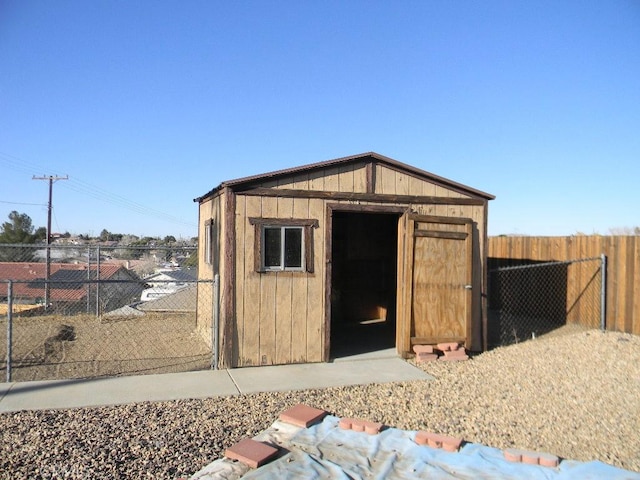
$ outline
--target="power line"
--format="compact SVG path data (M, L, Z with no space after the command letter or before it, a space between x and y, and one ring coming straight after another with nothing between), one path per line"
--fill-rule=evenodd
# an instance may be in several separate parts
M0 200L0 203L7 204L19 205L34 206L47 206L46 204L34 203L16 202L4 201Z
M125 197L108 191L102 188L83 181L73 176L65 183L63 188L67 188L81 194L89 196L101 201L126 209L141 215L154 217L170 223L179 224L191 227L197 226L196 222L190 222L162 211L143 205ZM0 161L6 164L13 169L22 172L27 172L35 170L40 170L43 168L36 165L30 164L15 156L0 152ZM43 206L40 203L35 205Z

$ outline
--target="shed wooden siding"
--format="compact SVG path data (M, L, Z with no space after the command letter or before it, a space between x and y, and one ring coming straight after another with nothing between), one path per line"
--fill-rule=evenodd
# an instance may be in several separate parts
M207 199L200 204L199 211L199 230L198 235L199 239L204 239L208 222L212 221L215 226L214 232L215 236L212 240L214 243L214 251L215 253L212 264L205 263L205 241L200 241L198 247L198 256L199 260L198 275L198 280L213 280L215 274L220 273L221 263L221 258L219 254L221 250L221 236L224 225L221 221L222 209L222 200L220 194ZM211 332L213 318L213 313L212 308L198 308L196 318L197 330L202 337L211 348L212 339ZM197 292L198 300L198 305L200 305L200 298L210 299L213 292L212 284L198 284Z
M330 192L357 193L371 193L393 195L432 196L450 198L473 198L469 196L433 182L428 182L416 175L413 175L385 165L377 164L371 167L371 162L362 161L328 168L319 172L309 172L264 182L256 186L263 188L294 189Z
M324 361L327 337L325 331L327 312L326 297L324 293L326 273L326 212L328 202L337 210L340 206L362 208L379 207L381 203L357 201L333 201L315 198L301 198L293 196L273 197L238 193L236 204L236 252L243 252L236 257L235 321L237 334L233 356L237 367L247 366L315 362ZM257 273L254 266L255 228L248 222L250 217L279 218L309 218L318 220L320 226L314 229L314 273L286 272ZM457 205L411 205L415 212L472 218L477 223L476 235L480 245L484 245L484 205ZM278 187L300 189L311 188L339 188L350 175L330 169L325 178L315 175L310 178L299 176L288 182L279 182ZM475 284L479 287L474 298L474 349L482 349L481 338L482 315L480 291L484 290L482 250L476 249L474 253ZM414 179L413 184L420 192L437 193L444 198L448 192L445 188L424 182L422 189ZM384 206L405 210L409 205L398 203ZM409 176L405 176L403 180L393 184L400 187L408 184ZM387 193L392 195L404 193L392 190L389 184ZM451 198L459 198L458 192L451 192Z
M319 199L270 197L247 195L238 195L236 205L236 252L244 252L236 258L236 311L237 349L234 354L238 366L264 365L290 363L319 362L323 360L324 342L324 298L322 294L325 275L325 249L323 233L324 213L324 202ZM259 273L255 271L254 261L255 229L247 220L251 217L280 218L314 218L319 220L321 227L312 229L314 240L314 272L279 272Z
M547 237L490 237L488 253L490 258L509 259L528 259L536 261L562 261L598 257L603 253L608 257L607 278L607 296L606 329L640 335L640 236L592 236ZM567 293L567 305L572 307L567 313L567 321L581 322L580 295L586 288L590 288L590 282L594 275L594 265L586 264L570 265L567 274L570 287ZM595 328L599 325L588 325Z
M221 280L220 317L220 365L225 368L258 365L325 361L328 355L329 301L327 264L331 239L328 233L328 217L332 211L343 209L354 212L392 212L398 215L408 210L420 214L471 218L474 223L474 285L481 287L474 291L474 337L479 339L483 316L481 294L485 286L484 265L486 238L486 215L488 202L493 196L428 173L374 153L369 153L225 182L198 199L199 205L199 237L203 239L207 220L213 220L217 227L217 258L214 266L204 263L204 242L200 242L200 279L208 279L218 272ZM259 217L285 219L316 219L319 226L313 228L314 272L256 272L255 261L256 229L249 219ZM204 338L211 338L211 317L198 312L198 327Z

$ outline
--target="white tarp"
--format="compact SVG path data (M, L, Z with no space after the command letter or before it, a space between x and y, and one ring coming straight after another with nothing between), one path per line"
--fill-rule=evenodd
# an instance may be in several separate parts
M282 449L282 455L277 459L255 470L227 460L216 461L191 478L200 480L225 479L356 479L379 480L407 480L419 478L439 479L560 479L640 479L640 474L616 468L598 461L590 462L563 461L555 468L515 463L505 460L502 450L471 443L464 444L457 454L419 445L414 442L415 432L389 428L376 435L340 429L338 425L339 417L327 416L322 422L306 429L302 429L278 422L254 438Z

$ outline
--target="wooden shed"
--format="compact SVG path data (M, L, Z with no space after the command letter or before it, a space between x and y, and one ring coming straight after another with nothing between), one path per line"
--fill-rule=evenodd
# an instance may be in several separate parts
M410 355L412 343L429 344L445 341L461 341L469 350L482 350L486 336L486 307L483 300L486 286L487 212L491 195L375 153L366 153L224 182L194 201L199 202L199 280L220 278L218 363L221 368L328 361L337 356L359 353L373 349L395 347L400 356ZM198 309L198 330L209 343L215 315L208 309Z

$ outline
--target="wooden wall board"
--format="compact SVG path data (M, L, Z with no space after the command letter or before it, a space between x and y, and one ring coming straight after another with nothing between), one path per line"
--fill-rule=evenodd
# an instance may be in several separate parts
M260 364L265 364L270 365L275 364L276 354L275 350L276 338L276 276L267 274L260 274L260 313L259 320L260 342ZM277 216L277 199L273 198L262 198L262 216L266 218L273 218Z
M353 192L363 193L367 193L367 169L364 164L354 170L354 179Z
M295 189L308 190L309 188L309 178L308 174L304 174L296 175L293 179L292 183L291 184L291 188Z
M427 182L418 178L414 176L409 176L408 181L408 195L423 196L432 195L430 189L426 188Z
M338 175L338 179L339 191L344 192L354 192L354 172L352 167L347 168L342 168Z
M234 338L235 332L235 299L236 273L235 269L236 249L235 241L236 235L235 227L236 205L236 194L229 188L224 188L221 197L221 225L220 274L220 337L225 339ZM233 367L233 342L223 342L220 351L219 365L223 368Z
M335 192L340 191L340 181L339 177L341 172L339 168L330 168L332 169L327 169L326 173L324 177L324 182L323 191L331 191Z
M395 179L395 194L400 195L409 195L409 184L411 176L403 174L396 172Z
M294 300L292 294L293 289L292 285L293 281L293 274L289 272L278 272L274 274L276 282L276 288L275 297L276 301L275 308L275 352L274 363L281 364L291 363L292 359L291 354L292 332L292 305Z
M326 256L324 232L326 228L325 201L310 199L309 204L309 217L319 219L319 228L313 229L315 254L314 259L314 273L307 276L307 333L306 337L307 357L309 362L316 362L325 361L324 355L325 351L325 312L324 281L326 274Z
M292 283L292 305L291 310L292 314L291 325L291 361L295 363L302 363L308 361L307 348L307 339L308 307L307 297L308 295L308 274L299 274L294 277ZM311 218L309 210L309 199L295 199L293 209L293 218Z
M261 364L260 355L260 332L259 323L261 308L260 300L261 296L260 291L261 285L260 274L255 271L254 249L255 241L255 229L248 224L247 217L262 217L262 203L260 198L247 196L245 204L245 217L237 219L245 225L243 245L239 245L243 250L245 258L243 276L237 280L243 282L243 297L238 296L236 301L243 304L243 316L237 320L243 325L242 341L241 354L238 360L238 366L256 366Z
M309 190L320 191L324 191L325 189L324 179L325 179L325 172L316 172L314 173L310 173L308 177L309 179Z
M236 287L235 292L236 296L235 309L236 334L233 349L234 367L244 356L245 336L245 315L246 293L245 288L247 284L246 279L246 261L253 261L253 245L247 242L247 229L253 230L252 226L247 224L244 220L246 218L246 204L249 197L239 195L236 200L236 250L246 254L237 256L235 265L236 273ZM246 255L247 249L251 251Z
M393 170L383 166L378 166L376 173L376 186L375 193L382 194L396 194L396 172Z

